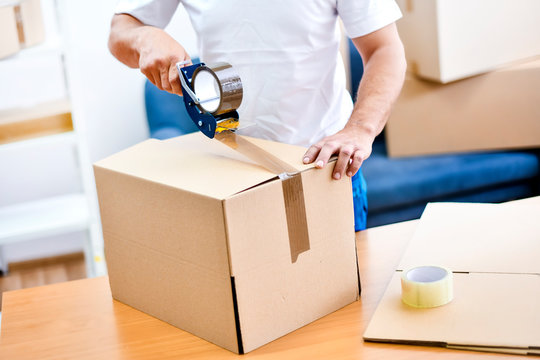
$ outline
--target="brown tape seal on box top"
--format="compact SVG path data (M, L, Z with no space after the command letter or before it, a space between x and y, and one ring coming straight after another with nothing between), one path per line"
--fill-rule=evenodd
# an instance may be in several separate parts
M302 180L300 172L295 168L246 139L237 135L230 131L224 131L220 133L216 133L215 138L231 148L238 151L266 169L279 176L282 181L282 186L287 222L288 232L292 263L295 263L299 255L303 252L308 251L310 247Z

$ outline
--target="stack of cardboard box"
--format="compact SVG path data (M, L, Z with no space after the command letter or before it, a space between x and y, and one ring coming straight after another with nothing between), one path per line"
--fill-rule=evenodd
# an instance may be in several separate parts
M43 42L45 38L44 27L41 11L40 0L17 0L13 1L5 1L0 4L0 58L2 58L16 54L21 49Z
M403 12L403 17L397 24L404 45L408 62L408 72L402 93L396 104L386 129L388 154L394 157L403 156L540 147L540 56L540 2L536 0L507 1L503 0L397 0Z

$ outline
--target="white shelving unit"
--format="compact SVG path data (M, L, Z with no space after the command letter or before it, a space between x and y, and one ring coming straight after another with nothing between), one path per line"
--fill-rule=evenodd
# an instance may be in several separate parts
M41 148L52 145L67 147L74 151L79 175L81 192L69 193L12 204L0 208L0 270L7 272L7 263L2 251L3 245L29 241L33 241L66 234L81 232L85 234L83 247L85 256L87 276L92 277L106 274L106 267L104 262L102 238L90 164L87 147L84 138L78 131L77 122L72 110L74 130L53 135L47 135L26 140L16 141L0 145L0 154L14 154L20 151L34 151L39 152ZM69 98L69 88L67 87L64 50L57 23L51 25L49 20L46 41L40 45L22 50L16 55L4 60L0 59L0 67L5 65L4 70L14 66L19 62L25 66L30 60L38 64L41 57L59 54L63 65L63 76L56 80L66 87L66 93ZM43 14L56 20L56 0L42 0ZM0 90L9 91L5 86L10 86L9 82L1 81ZM11 171L4 167L0 172ZM1 188L2 192L11 190ZM28 104L33 103L30 98Z
M0 208L0 245L10 243L21 241L25 241L72 232L82 231L87 230L90 222L90 215L88 210L86 198L84 194L70 194L17 204Z

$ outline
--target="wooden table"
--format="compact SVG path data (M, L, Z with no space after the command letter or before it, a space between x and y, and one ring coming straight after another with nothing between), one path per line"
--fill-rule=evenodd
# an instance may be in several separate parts
M357 234L357 243L362 285L361 300L348 306L245 355L237 355L116 301L112 300L107 278L102 277L8 292L4 294L4 299L0 338L0 359L175 359L414 359L438 359L503 358L508 359L508 355L452 350L430 347L369 343L363 342L362 335L399 261L416 226L416 220L367 230Z

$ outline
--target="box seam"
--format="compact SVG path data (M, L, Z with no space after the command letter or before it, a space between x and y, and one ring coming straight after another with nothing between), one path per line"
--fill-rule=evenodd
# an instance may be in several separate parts
M233 274L230 245L229 240L229 235L228 222L226 208L225 204L225 200L221 200L222 209L223 217L224 230L226 241L227 251L227 255L229 267L229 272L231 283L231 290L235 323L236 334L237 340L238 354L244 354L243 340L242 337L239 310L236 288L235 278Z

